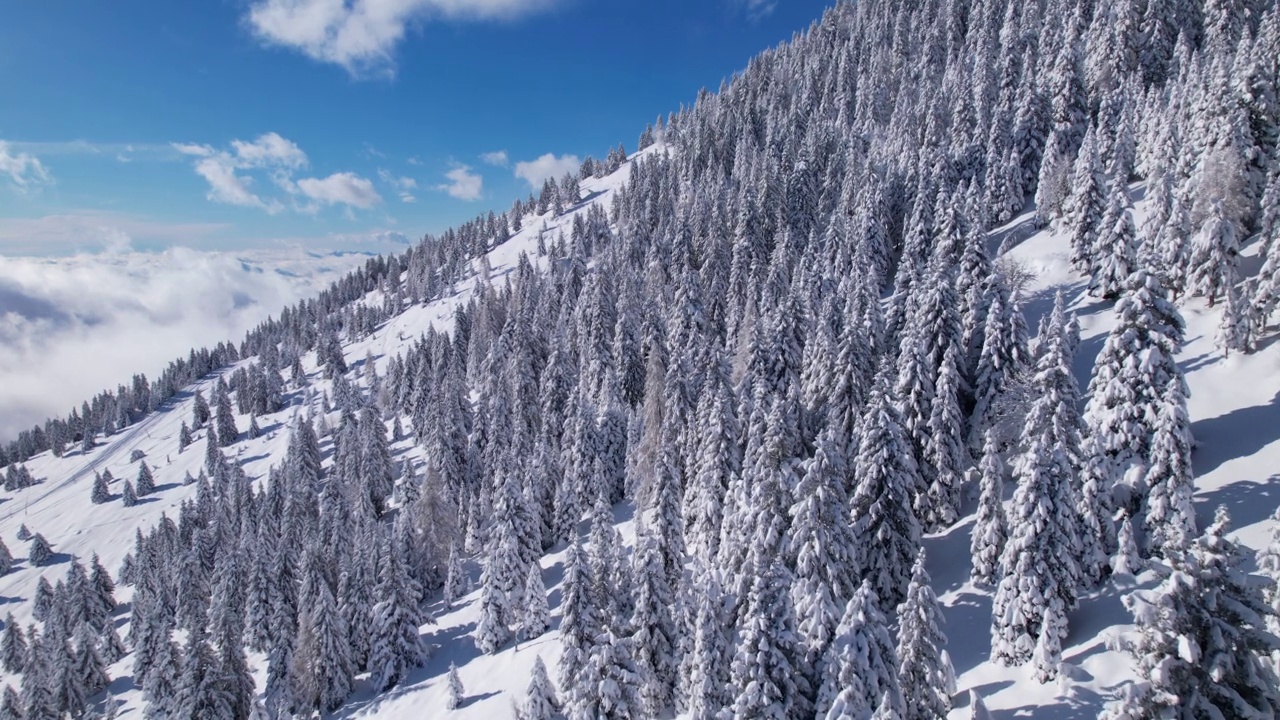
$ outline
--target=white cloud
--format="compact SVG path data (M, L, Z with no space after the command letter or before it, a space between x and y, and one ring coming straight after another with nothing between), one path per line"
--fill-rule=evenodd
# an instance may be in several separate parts
M297 145L274 132L269 132L259 136L253 143L234 139L231 144L238 167L280 167L294 169L305 167L308 161L306 156Z
M480 156L482 161L487 164L499 167L506 167L509 163L509 158L508 153L504 150L484 153Z
M773 12L777 5L777 0L739 0L745 8L748 18L754 21L760 20Z
M206 197L214 202L249 207L267 208L267 203L249 189L253 179L235 174L234 165L225 161L225 156L201 158L195 165L196 173L205 179L210 187Z
M51 182L51 177L46 168L38 158L28 153L12 150L10 144L0 139L0 177L7 176L11 185L22 193Z
M363 209L367 209L381 203L382 199L370 180L356 175L350 172L333 173L325 178L304 178L297 181L297 189L307 198L326 204L341 204Z
M551 153L547 153L532 161L525 161L517 162L514 167L514 173L516 177L523 179L535 190L540 190L544 182L548 178L558 179L567 173L572 173L577 171L581 164L580 159L575 155L565 155L558 157Z
M552 6L558 0L256 0L249 8L246 20L253 33L264 43L296 50L315 60L339 65L354 76L377 75L388 76L394 73L394 51L412 25L434 16L449 20L483 20L510 19Z
M480 199L482 195L483 177L477 173L472 172L470 167L465 165L458 165L444 175L452 182L435 186L437 190L441 190L458 199L468 201L472 201Z
M115 237L118 254L79 255L55 259L0 257L0 378L0 440L10 440L19 429L27 428L53 414L63 415L88 397L141 371L154 379L172 358L185 354L192 346L207 346L223 340L241 340L244 332L293 302L313 296L344 273L367 261L367 254L320 254L312 248L286 248L238 253L202 252L178 247L162 253L126 252L123 235Z
M418 187L417 181L413 178L409 177L401 177L397 176L385 169L379 169L378 173L381 181L395 190L402 202L409 203L416 202L416 197L412 194Z

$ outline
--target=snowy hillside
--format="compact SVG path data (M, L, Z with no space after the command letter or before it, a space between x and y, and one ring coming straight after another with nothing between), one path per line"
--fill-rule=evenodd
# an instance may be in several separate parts
M248 334L242 344L203 353L19 439L0 505L0 537L17 558L0 583L8 620L0 640L0 666L16 692L0 694L0 713L21 705L30 719L102 712L128 717L554 718L594 718L1157 719L1184 705L1193 717L1270 718L1280 707L1275 655L1280 648L1280 545L1274 470L1280 462L1280 349L1269 317L1280 299L1280 112L1275 103L1280 11L1075 2L902 4L865 0L838 4L805 34L755 60L741 76L641 135L640 149L546 182L540 194L367 266Z

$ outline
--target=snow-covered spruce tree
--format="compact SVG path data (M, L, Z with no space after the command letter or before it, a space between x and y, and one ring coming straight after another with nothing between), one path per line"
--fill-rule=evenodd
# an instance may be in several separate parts
M382 545L379 580L375 593L377 600L373 614L373 630L369 666L373 685L381 691L394 686L404 679L410 670L420 666L425 660L425 653L419 634L420 617L419 603L421 594L416 582L409 577L404 564L402 550L389 532Z
M1040 625L1041 630L1036 642L1032 658L1037 680L1043 684L1055 679L1061 674L1062 658L1062 641L1067 632L1067 621L1064 614L1061 601L1053 597L1044 607Z
M98 640L92 628L87 624L81 624L75 633L73 672L86 696L93 696L107 687L110 683L110 678L107 672L107 664L97 648Z
M0 720L23 720L23 706L22 701L16 690L11 685L5 684L3 693L0 697Z
M1095 361L1093 375L1088 388L1089 399L1084 411L1089 433L1099 445L1099 449L1111 459L1117 478L1132 462L1143 462L1149 455L1155 420L1158 416L1164 390L1170 381L1185 383L1174 358L1183 341L1184 325L1181 315L1168 299L1158 277L1140 268L1129 277L1125 294L1116 305L1117 320Z
M1087 131L1074 163L1068 199L1064 204L1063 220L1070 233L1070 241L1072 250L1071 261L1078 270L1087 272L1094 266L1096 242L1106 205L1105 187L1101 162L1098 157L1095 128L1091 126Z
M454 541L450 547L444 589L444 605L446 609L451 609L456 602L469 591L469 579L463 564L458 541Z
M234 410L231 403L229 390L220 377L215 393L214 399L216 414L214 423L218 440L218 445L223 448L234 444L238 438L239 432L234 421Z
M1079 452L1077 395L1063 323L1062 299L1059 293L1042 345L1033 383L1035 398L1024 425L1021 441L1022 452L1013 469L1018 482L1009 513L1010 536L1001 558L1001 579L993 599L992 658L1012 666L1030 661L1046 604L1057 601L1066 609L1074 609L1081 577L1082 525L1076 498L1076 468Z
M549 678L546 667L540 655L535 657L534 664L526 690L525 699L519 709L519 720L553 720L559 712L561 707L554 683Z
M964 439L964 418L960 406L961 378L957 366L956 349L953 345L946 350L938 376L930 416L928 420L928 438L924 450L925 460L930 469L931 480L927 490L916 502L918 516L922 525L930 530L940 530L954 523L958 516L960 500L960 488L964 471L971 465Z
M698 451L695 463L691 469L690 486L685 493L683 512L686 545L691 556L707 559L714 558L717 554L726 494L733 478L741 471L742 456L738 440L740 430L737 413L737 402L728 380L727 369L713 374L710 387L705 389L699 401L698 416Z
M36 567L47 565L52 561L54 553L52 548L46 539L39 533L34 533L30 539L28 561L31 566Z
M195 428L201 428L208 421L211 416L210 409L202 390L197 389L194 394L193 403L192 426Z
M540 636L550 628L550 618L546 587L542 579L542 572L539 562L531 564L524 588L524 602L519 619L520 623L519 636L521 640L530 640Z
M1270 612L1259 588L1241 568L1245 557L1240 547L1228 538L1229 517L1224 507L1218 507L1214 521L1184 554L1171 558L1169 575L1154 589L1137 591L1123 598L1137 625L1135 635L1122 644L1133 658L1138 676L1149 679L1138 684L1104 717L1136 720L1169 717L1270 717L1280 705L1280 693L1263 657L1280 648L1280 641L1265 628L1263 620Z
M103 504L110 501L111 495L106 479L100 474L95 473L91 496L91 502L94 504Z
M28 634L30 642L21 684L22 718L34 720L57 720L63 716L58 706L49 654L43 646L44 640L40 638L34 626L30 627Z
M477 623L475 633L475 643L477 648L488 655L494 653L510 639L514 611L509 605L511 593L515 588L521 570L512 520L510 516L496 518L496 532L492 533L489 540L485 565L481 578L480 618Z
M1136 575L1143 569L1144 565L1138 550L1132 518L1125 515L1121 521L1118 536L1116 553L1112 558L1110 563L1113 574Z
M1113 492L1115 484L1109 459L1101 452L1093 438L1086 438L1082 444L1082 466L1080 470L1080 490L1077 507L1081 520L1081 571L1083 580L1092 587L1104 579L1109 568L1108 558L1116 550L1116 532L1113 517L1114 513Z
M458 672L456 664L451 662L447 677L448 694L446 702L446 708L452 710L460 708L465 700L465 690Z
M178 681L172 703L171 717L230 718L232 714L229 698L220 685L217 659L202 628L191 633L187 640Z
M633 659L634 648L631 639L618 635L611 627L607 629L598 637L588 662L586 677L596 681L595 692L591 694L585 705L577 702L574 707L582 708L594 705L595 711L594 717L616 718L620 720L640 720L650 716L646 714L640 696L640 671ZM582 716L569 712L569 718L573 720ZM574 693L581 693L580 689L575 689Z
M799 483L794 491L795 501L790 510L791 530L788 557L793 558L796 576L791 595L799 621L797 629L805 648L808 665L816 666L830 642L844 605L855 589L853 583L857 573L855 539L850 525L846 487L848 472L842 443L837 438L838 431L834 425L829 425L818 438L813 457L805 462Z
M778 558L771 565L761 569L756 576L747 599L747 609L736 653L730 669L730 687L737 691L728 710L733 718L766 718L777 720L805 715L813 709L806 696L811 690L799 664L804 651L795 631L796 619L789 592L789 573Z
M1227 217L1222 202L1217 201L1212 204L1209 215L1192 242L1189 260L1188 290L1193 294L1205 296L1211 308L1220 296L1224 295L1237 279L1240 249L1239 232L1234 221Z
M879 706L887 696L889 706L901 713L905 705L898 679L896 651L888 630L887 620L879 608L879 603L871 583L866 580L849 601L821 667L821 681L816 697L817 717L822 717L835 704L837 696L846 695L844 706L871 709Z
M979 468L981 475L978 510L971 536L971 579L976 583L989 586L995 585L999 579L1000 558L1008 538L1008 528L1003 503L1003 494L1005 467L994 441L993 434L988 431Z
M869 396L867 409L861 421L859 448L854 463L854 476L858 485L850 504L855 537L864 554L857 564L871 581L877 596L887 603L896 604L904 598L912 564L920 545L920 526L910 501L911 488L919 484L914 455L905 437L899 415L878 385Z
M1103 216L1091 255L1093 260L1090 266L1092 277L1090 289L1095 295L1111 300L1118 298L1124 290L1127 279L1136 268L1138 251L1137 234L1133 219L1127 184L1121 179L1113 179L1106 211Z
M640 708L647 717L657 717L673 702L677 674L679 641L675 616L675 592L668 580L656 528L642 524L637 533L637 547L635 561L635 607L630 624L633 629L631 637L635 663L639 674Z
M1273 525L1269 543L1256 553L1256 561L1259 573L1271 583L1263 589L1263 598L1269 610L1264 619L1266 629L1274 635L1280 636L1280 507L1271 516L1272 521L1278 521ZM1280 668L1280 650L1273 650L1270 654L1272 669ZM8 658L7 649L8 638L6 626L5 646L0 646L0 658Z
M145 462L139 462L139 469L136 482L134 489L138 497L144 497L155 492L155 485L154 478L150 469Z
M990 296L981 347L973 372L973 409L969 422L968 446L971 454L976 457L981 453L985 439L984 434L997 422L996 409L1005 392L1020 378L1031 360L1025 319L1015 299L1010 297L1006 282L1000 277L987 284L986 292Z
M1249 353L1255 350L1255 310L1247 305L1245 289L1241 287L1240 279L1232 274L1228 278L1224 292L1225 299L1216 339L1217 346L1223 349L1224 358L1229 356L1231 351Z
M0 666L8 673L15 674L23 672L28 648L25 636L11 613L5 617L3 638L0 642Z
M692 647L684 659L682 696L691 720L715 720L731 700L728 684L731 643L725 628L723 589L714 569L699 565L699 569L695 570L695 610Z
M570 547L567 556L561 613L560 634L563 650L558 664L559 684L565 694L566 711L578 706L578 692L595 691L582 688L582 674L585 670L597 637L603 627L593 588L592 569L586 559L579 541L575 541Z
M898 608L899 633L896 654L898 661L898 678L904 701L903 720L930 720L947 716L951 708L951 697L955 690L955 674L945 650L946 638L939 626L944 622L940 605L930 584L931 580L925 569L925 552L923 548L917 557L906 599Z
M127 507L132 507L137 505L138 501L138 496L136 492L133 492L133 483L128 480L124 480L124 488L120 495L120 505Z
M1151 554L1166 558L1185 549L1196 535L1195 511L1192 502L1194 483L1191 464L1191 426L1186 407L1185 385L1177 378L1166 384L1154 428L1149 466L1144 478L1147 494L1144 524L1147 547Z

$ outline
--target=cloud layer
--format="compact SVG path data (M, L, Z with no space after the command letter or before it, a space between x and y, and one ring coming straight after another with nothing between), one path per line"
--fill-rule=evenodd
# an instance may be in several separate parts
M0 441L12 438L16 432L55 414L65 414L74 405L140 371L154 378L168 361L193 346L203 346L229 339L239 341L245 331L287 305L316 294L342 274L365 261L366 255L319 255L295 249L229 254L175 248L162 253L133 253L75 256L56 260L0 257L0 378ZM399 245L403 237L385 238Z
M264 43L298 51L315 60L341 66L353 76L388 76L394 73L394 51L413 25L432 17L448 20L484 20L509 19L544 10L557 0L258 0L249 7L246 21L252 32Z

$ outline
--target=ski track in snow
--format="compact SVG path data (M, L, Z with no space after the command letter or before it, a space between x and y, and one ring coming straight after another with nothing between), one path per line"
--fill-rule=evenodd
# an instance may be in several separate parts
M159 410L85 455L77 447L58 459L44 452L26 464L42 484L0 496L0 535L16 555L14 571L0 579L0 612L11 612L22 625L31 622L29 601L42 573L53 583L65 574L69 557L87 559L95 551L113 574L132 547L135 529L147 529L194 494L194 487L181 485L184 473L199 474L205 451L204 431L194 432L192 445L178 454L177 437L182 422L190 417L194 390L210 392L218 376L212 374L173 398ZM1062 652L1070 666L1065 681L1041 685L1033 679L1031 666L1008 668L988 663L991 591L969 584L969 537L976 501L971 498L959 523L927 537L928 569L945 611L949 653L957 671L956 720L968 717L967 690L978 689L996 718L1031 717L1048 720L1093 718L1118 687L1134 679L1127 655L1109 649L1109 640L1126 629L1130 619L1119 598L1134 587L1153 584L1153 576L1115 578L1082 596ZM1189 409L1198 446L1194 459L1198 518L1203 528L1219 503L1231 509L1236 538L1255 549L1267 543L1280 490L1280 346L1267 335L1254 355L1224 357L1213 345L1219 312L1195 298L1180 306L1187 323L1187 342L1178 358L1191 388ZM540 655L554 678L560 651L557 632L565 551L547 554L540 563L552 610L552 629L535 640L514 644L489 657L475 649L470 637L479 615L477 590L445 612L437 596L427 605L437 622L421 629L433 652L427 664L390 692L375 695L365 679L334 717L494 719L512 717L511 702L521 700L535 658ZM1036 271L1022 305L1032 331L1060 288L1080 320L1082 341L1074 366L1082 388L1087 387L1093 359L1113 322L1112 304L1087 296L1083 279L1069 267L1067 239L1051 231L1030 232L1026 213L992 234L1019 240L1008 253ZM459 282L448 295L428 304L410 307L369 336L344 346L350 366L372 353L381 375L387 361L412 345L427 328L449 329L455 308L470 299L475 278ZM550 239L593 203L607 204L629 175L629 163L608 177L583 181L583 192L593 198L558 218L526 217L521 231L488 253L492 283L501 284L525 251L541 270L548 264L533 252L543 222ZM261 481L287 448L289 421L303 409L301 391L290 391L282 411L259 419L262 436L237 442L230 451L252 479ZM159 490L132 508L121 507L118 497L122 480L136 478L137 464L128 460L135 448L144 451ZM142 696L129 677L130 656L110 668L112 695L122 703L121 717L140 717ZM49 568L30 568L16 533L20 523L46 536L59 556ZM105 468L115 476L112 503L96 507L89 502L93 474ZM456 662L468 698L458 710L445 710L448 666ZM614 509L625 543L634 541L634 522L627 507ZM131 588L119 587L117 625L125 634ZM395 459L422 457L410 438L392 444ZM265 660L250 653L259 691L265 679ZM313 385L321 385L313 354L303 359ZM246 428L248 417L237 416L237 427ZM1258 248L1245 248L1246 264ZM1144 208L1139 202L1135 213L1140 223ZM381 302L376 292L364 302Z

